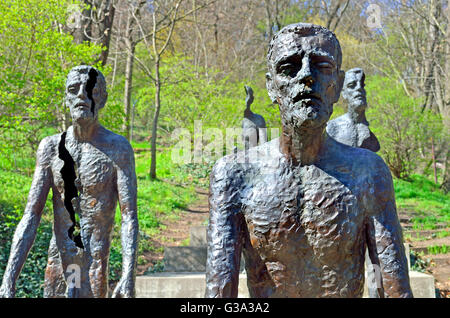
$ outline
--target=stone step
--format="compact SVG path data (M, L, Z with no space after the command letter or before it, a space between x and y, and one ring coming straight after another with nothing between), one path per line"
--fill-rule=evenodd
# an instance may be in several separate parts
M207 227L205 226L194 226L190 228L190 246L197 247L203 246L207 246L207 240L206 236L207 232Z
M164 271L169 272L206 272L207 247L184 246L184 247L176 246L178 247L164 247Z
M449 232L450 230L450 228L444 228L446 229L427 230L412 230L404 231L403 234L404 237L407 236L407 235L412 237L413 238L431 238L435 237L438 233L445 231Z
M174 273L165 272L136 277L136 298L204 298L206 286L205 277L205 273ZM420 273L421 272L409 271L410 282L414 297L419 298L436 298L434 280L432 275ZM239 281L238 298L248 298L247 279L245 273L239 275ZM364 293L364 297L368 297L367 284L365 284Z
M206 272L207 246L187 246L183 247L178 246L174 247L164 247L164 272ZM243 271L245 262L242 256L241 258L241 266L240 270Z
M448 224L446 223L438 223L434 225L434 230L444 230L448 229ZM419 229L415 229L413 225L411 224L405 224L407 225L403 225L402 227L404 231L408 231L421 230Z

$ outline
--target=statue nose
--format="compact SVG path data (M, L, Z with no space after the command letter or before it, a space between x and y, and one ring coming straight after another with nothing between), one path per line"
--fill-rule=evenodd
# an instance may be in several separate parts
M78 92L77 97L81 98L86 99L87 95L86 85L82 85L84 84L80 85L79 91Z
M309 58L308 58L305 56L302 62L302 67L299 73L299 75L300 83L301 83L310 88L311 88L314 83L314 81L311 70Z

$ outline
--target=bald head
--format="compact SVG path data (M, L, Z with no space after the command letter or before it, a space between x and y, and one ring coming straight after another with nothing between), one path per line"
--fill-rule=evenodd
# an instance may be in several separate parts
M273 58L273 50L283 50L286 46L286 42L285 38L295 36L296 38L301 37L320 37L324 47L329 45L330 52L333 56L339 69L340 69L342 62L342 53L340 45L334 33L322 26L308 23L297 23L286 26L273 36L270 42L267 57L267 61L269 69L271 68L274 61Z

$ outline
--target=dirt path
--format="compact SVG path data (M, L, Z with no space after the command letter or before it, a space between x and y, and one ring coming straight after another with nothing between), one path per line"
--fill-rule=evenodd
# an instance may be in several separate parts
M163 260L163 246L179 246L184 244L189 237L190 229L192 226L205 225L208 219L209 214L208 203L208 190L197 188L195 190L200 198L184 210L179 212L176 219L170 218L166 218L162 220L163 228L158 234L146 239L149 239L154 247L153 251L149 251L139 256L139 257L144 259L144 265L137 265L137 275L141 275L145 272L152 269L153 266L159 263Z

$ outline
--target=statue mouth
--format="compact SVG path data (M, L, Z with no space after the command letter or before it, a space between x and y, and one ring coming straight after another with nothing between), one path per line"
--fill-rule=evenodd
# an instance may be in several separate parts
M90 108L89 105L85 104L87 103L82 102L81 103L77 103L75 106L75 108L85 108L89 109Z
M304 102L308 103L310 101L316 101L321 102L321 98L319 94L317 93L312 92L310 93L302 93L293 98L293 103L296 104L299 102Z

